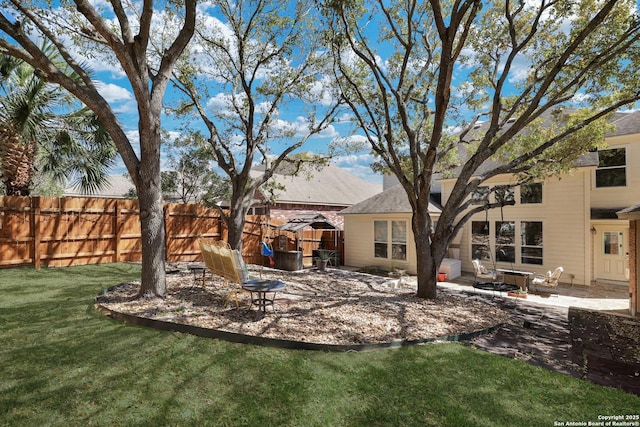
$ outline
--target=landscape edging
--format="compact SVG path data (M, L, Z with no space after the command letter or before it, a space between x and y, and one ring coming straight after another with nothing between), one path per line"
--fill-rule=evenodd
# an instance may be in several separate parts
M401 347L447 341L467 341L482 335L490 333L499 328L503 323L498 324L476 331L460 334L413 340L406 340L381 343L353 344L327 344L306 342L256 336L243 334L160 320L141 317L112 310L96 301L95 308L103 314L113 319L139 326L143 326L165 331L184 333L196 336L223 340L231 342L287 349L292 349L337 352L357 352ZM107 293L110 289L104 289L101 294Z

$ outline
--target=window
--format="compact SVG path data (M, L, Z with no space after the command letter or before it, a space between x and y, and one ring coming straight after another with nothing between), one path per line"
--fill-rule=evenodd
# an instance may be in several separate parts
M495 191L495 196L496 202L502 205L509 204L515 200L513 187L505 186L498 186Z
M483 221L472 221L472 259L490 260L490 245L489 222Z
M374 256L377 258L383 258L388 259L390 254L390 258L394 260L406 261L407 257L407 221L374 221ZM389 242L391 242L390 248L389 252ZM388 235L390 230L391 236Z
M515 262L515 222L511 221L495 221L496 230L496 260L506 262Z
M543 265L543 227L542 222L530 221L525 222L521 222L521 262L524 264L530 264Z
M484 186L480 186L482 187L479 187L473 192L471 196L472 202L474 204L483 204L488 201L488 199L490 191L489 187Z
M407 221L392 221L392 259L406 261L407 225Z
M374 248L375 254L373 255L377 258L388 258L388 225L387 221L374 221Z
M532 183L530 184L525 184L520 187L520 204L538 204L542 203L542 183Z
M602 150L598 152L599 156L599 165L596 171L596 187L615 187L626 186L626 152L625 148L617 148L615 149Z

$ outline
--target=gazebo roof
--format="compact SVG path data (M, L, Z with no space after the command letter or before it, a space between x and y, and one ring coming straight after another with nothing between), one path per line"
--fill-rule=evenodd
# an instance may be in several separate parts
M279 230L296 232L304 228L309 227L316 229L337 229L337 227L328 221L326 217L321 214L302 214L290 218L287 223L281 225L275 228Z

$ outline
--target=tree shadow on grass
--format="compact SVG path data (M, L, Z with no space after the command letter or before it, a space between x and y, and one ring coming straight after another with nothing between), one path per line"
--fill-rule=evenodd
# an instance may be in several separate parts
M352 353L333 353L285 350L237 344L144 328L109 320L93 309L93 298L99 290L127 279L126 270L121 277L105 277L103 282L88 286L80 280L67 283L61 293L52 292L43 300L40 287L34 287L30 296L22 296L21 307L2 307L0 337L3 344L0 356L1 385L0 410L3 423L14 425L313 425L551 425L555 419L588 420L594 413L629 413L638 406L638 397L606 389L455 344L413 347L380 352ZM7 297L0 278L0 291Z

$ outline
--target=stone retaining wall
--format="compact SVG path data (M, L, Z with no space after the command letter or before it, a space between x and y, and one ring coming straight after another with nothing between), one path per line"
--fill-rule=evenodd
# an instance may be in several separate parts
M584 368L584 378L591 381L598 377L601 381L594 381L605 385L610 385L640 395L640 319L612 313L598 312L571 307L568 314L571 342L571 360Z

